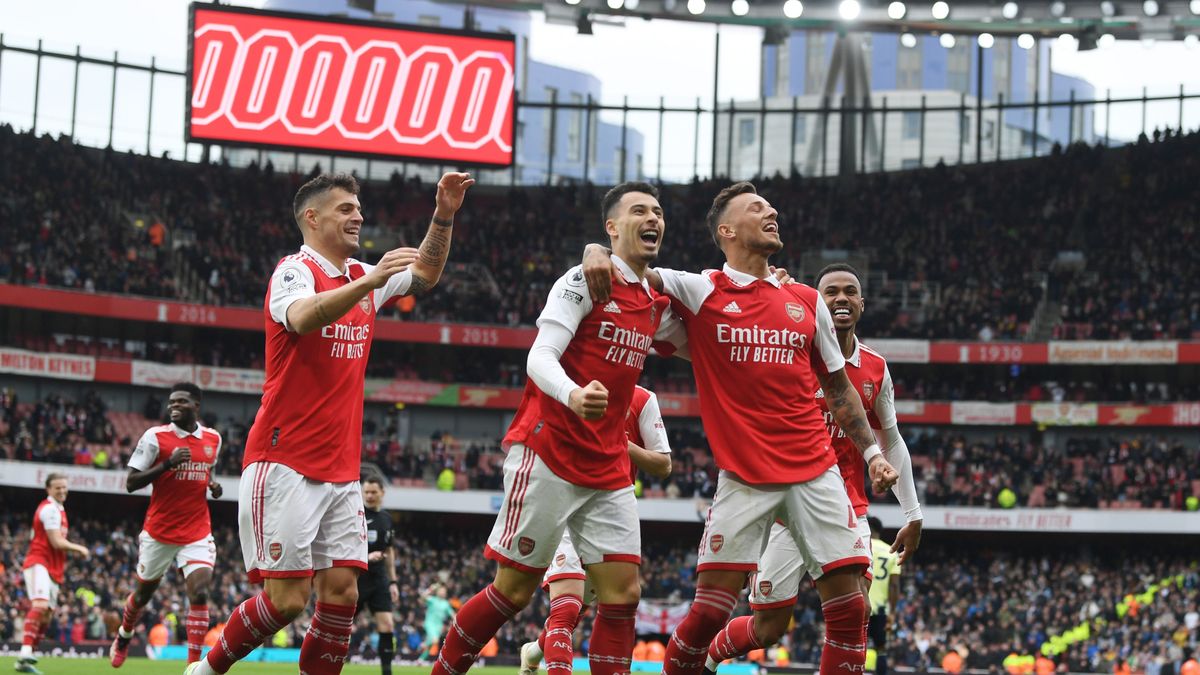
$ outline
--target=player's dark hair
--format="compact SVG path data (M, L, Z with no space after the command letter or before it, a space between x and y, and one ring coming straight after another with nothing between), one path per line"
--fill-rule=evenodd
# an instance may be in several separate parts
M189 382L181 382L173 385L169 388L171 393L178 392L186 392L195 402L200 402L202 398L202 394L201 390L196 384Z
M650 183L639 181L628 181L619 184L610 189L603 197L601 203L601 221L607 221L612 211L624 195L633 192L646 193L657 199L659 195L658 189Z
M384 477L381 474L374 472L368 472L363 474L360 480L362 484L372 483L378 485L382 490L385 485Z
M853 275L858 282L860 294L863 288L862 278L857 270L851 265L847 263L843 263L839 262L830 264L821 269L816 276L816 284L819 289L821 281L827 274L838 272L845 272Z
M335 188L339 188L354 195L358 195L360 191L358 181L353 175L345 173L330 174L324 173L309 180L298 189L293 202L293 213L298 226L303 227L303 214L311 200L326 193Z
M874 516L869 516L867 520L870 530L873 534L881 534L883 527L882 523L880 519Z
M67 477L64 473L53 472L48 474L45 480L45 487L48 489L52 482L59 480L67 480Z
M736 196L748 193L757 194L756 188L750 181L743 181L733 184L721 190L714 199L712 204L705 218L705 222L709 230L714 243L720 247L720 242L717 236L717 228L723 218L724 214L729 202Z

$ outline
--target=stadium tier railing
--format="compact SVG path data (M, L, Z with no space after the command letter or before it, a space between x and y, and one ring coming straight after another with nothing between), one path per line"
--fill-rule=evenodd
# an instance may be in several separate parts
M1052 341L1040 343L923 340L919 339L864 339L864 343L870 345L893 363L1065 365L1155 365L1200 364L1200 341ZM91 293L53 288L0 283L0 306L139 322L172 324L258 332L263 331L263 314L260 308L215 306L125 295ZM485 348L529 349L537 331L531 326L505 326L463 323L424 323L381 317L377 321L374 339L383 341Z
M998 427L1010 426L1113 427L1200 427L1200 401L1157 404L1064 402L1012 402L900 400L895 403L899 422L910 424ZM154 387L166 387L181 381L194 381L206 391L260 396L265 375L261 370L108 358L0 347L0 373L33 377ZM419 380L367 378L365 396L367 402L504 410L517 410L524 389L506 386L432 382ZM696 394L659 393L659 402L664 417L695 418L700 416L699 398Z

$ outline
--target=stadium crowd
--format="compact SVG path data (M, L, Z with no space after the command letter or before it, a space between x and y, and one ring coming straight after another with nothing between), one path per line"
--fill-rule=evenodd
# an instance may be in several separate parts
M1039 442L1034 435L1014 433L982 440L946 431L935 433L918 433L909 442L921 502L931 505L994 506L1001 489L1013 490L1018 506L1099 508L1132 507L1182 509L1188 496L1200 496L1200 446L1171 437L1111 435L1106 437L1084 436L1057 443ZM0 389L0 458L123 469L138 438L130 436L117 439L101 399L91 391L76 403L56 394L30 405L20 405L10 389ZM439 486L444 489L502 490L503 451L497 439L457 439L442 431L411 445L398 442L394 417L377 421L369 416L364 423L363 460L374 464L395 484ZM711 498L718 474L702 430L685 424L671 424L668 430L675 456L673 474L664 480L641 476L645 497ZM220 476L241 474L242 449L251 421L229 418L212 422L224 436L216 471ZM161 401L150 396L146 403L148 420L161 417Z
M1200 134L1167 134L1114 150L1076 145L1036 160L861 176L852 183L778 176L759 181L762 193L776 201L789 245L777 262L799 271L801 253L821 249L848 249L870 258L864 268L881 287L866 289L874 310L863 318L862 333L875 336L981 339L1021 338L1046 287L1064 306L1060 337L1189 338L1200 330L1200 290L1192 282L1200 273L1199 211L1190 178L1200 169ZM217 164L195 164L75 146L66 138L34 137L0 125L0 218L11 225L0 231L0 281L258 306L269 271L298 241L286 199L305 177L276 171L270 166L239 169ZM548 287L567 261L577 259L584 242L601 236L591 187L563 186L478 191L456 222L454 262L485 267L496 284L453 283L452 272L440 291L419 301L408 315L418 319L525 325L536 319ZM661 264L684 268L712 267L719 257L699 224L720 182L697 182L665 189L662 199L671 231ZM362 197L369 222L412 245L428 225L428 188L417 179L395 176L389 181L364 185ZM1053 265L1060 250L1082 252L1085 270L1071 274ZM183 265L192 270L205 289L199 298L176 275Z
M964 544L933 533L901 576L901 590L892 622L891 661L923 671L938 664L951 649L963 656L966 667L999 670L1008 654L1037 654L1045 643L1087 621L1091 637L1050 656L1072 672L1111 672L1116 664L1128 661L1136 672L1154 673L1150 665L1174 662L1200 648L1200 577L1193 551L1133 549L1121 554L1068 547L1051 553L1039 550ZM405 514L397 530L396 555L401 597L396 612L399 656L414 660L427 652L424 643L427 597L441 585L455 608L493 571L479 549L486 532L482 521L439 529L418 514ZM116 522L81 519L72 522L70 538L86 543L93 555L87 564L71 559L49 637L66 645L101 644L110 638L113 622L133 579L138 523L135 516ZM644 537L643 597L671 604L685 601L693 595L695 552L689 532ZM0 523L0 577L0 641L13 639L23 619L23 585L17 581L29 527L26 516L8 510ZM252 591L244 578L234 527L223 523L214 527L219 553L209 615L219 618ZM819 658L822 627L816 592L803 584L793 626L783 643L791 662L814 663ZM171 571L137 628L143 641L155 624L165 624L172 643L182 643L181 615L187 600L176 573ZM497 636L497 652L511 655L539 631L548 609L543 595ZM356 653L371 656L373 628L365 615L360 617L355 637ZM283 644L299 645L310 618L306 614L288 629ZM1171 581L1150 595L1139 595L1164 578ZM590 617L584 621L576 639L589 635ZM737 613L748 612L744 596Z

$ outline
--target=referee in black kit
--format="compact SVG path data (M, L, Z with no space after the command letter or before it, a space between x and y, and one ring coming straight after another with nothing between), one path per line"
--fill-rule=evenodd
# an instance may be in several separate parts
M383 479L379 473L367 472L361 478L367 532L368 552L368 570L358 576L358 612L365 606L372 612L378 634L378 650L383 675L391 675L395 648L393 610L398 601L398 588L396 575L391 516L381 508L384 494Z

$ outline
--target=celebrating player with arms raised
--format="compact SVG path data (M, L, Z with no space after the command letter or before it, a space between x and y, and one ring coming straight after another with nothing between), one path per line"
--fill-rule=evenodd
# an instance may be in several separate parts
M465 173L445 173L437 185L435 214L419 250L397 249L386 253L375 267L349 258L358 251L362 222L357 181L350 175L320 175L301 186L293 200L293 214L305 242L300 251L281 260L272 276L264 303L266 338L266 377L261 406L247 438L239 494L239 530L245 565L252 581L264 581L264 591L236 607L213 650L185 671L186 675L223 673L301 613L315 589L317 600L312 622L301 648L298 668L308 675L337 675L345 663L357 599L357 574L368 567L363 501L359 481L365 371L378 309L392 297L424 291L437 284L447 259L454 216L474 181Z

